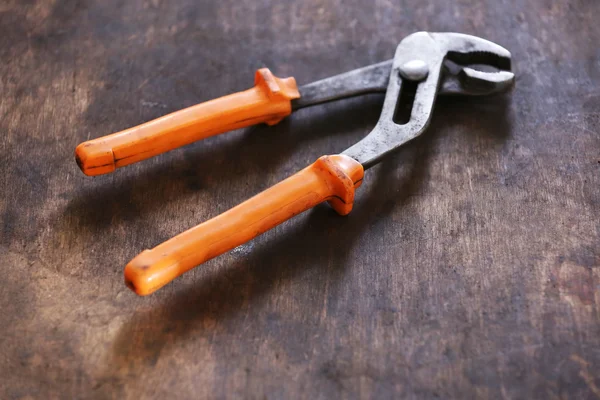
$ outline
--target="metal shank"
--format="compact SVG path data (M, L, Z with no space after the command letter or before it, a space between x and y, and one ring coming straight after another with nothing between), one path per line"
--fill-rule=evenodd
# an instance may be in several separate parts
M300 87L301 97L292 101L292 106L293 110L297 110L306 107L355 96L373 93L381 93L385 92L389 80L389 76L393 60L387 61L372 65L320 80Z

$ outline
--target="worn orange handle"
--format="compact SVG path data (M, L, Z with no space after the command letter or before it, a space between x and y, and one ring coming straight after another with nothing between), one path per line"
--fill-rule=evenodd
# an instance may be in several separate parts
M301 97L294 78L277 78L266 67L257 71L255 77L255 86L250 89L193 106L170 114L138 126L116 133L82 143L75 150L76 160L82 171L87 175L94 176L112 172L116 169L154 156L193 142L228 131L260 123L275 124L291 113L291 100Z
M300 213L326 200L340 215L346 215L352 210L355 188L359 187L363 178L363 168L361 164L346 155L334 155L320 157L316 162L294 175L222 214L180 234L152 249L143 251L127 265L124 272L126 284L139 295L150 294L192 268L248 241Z

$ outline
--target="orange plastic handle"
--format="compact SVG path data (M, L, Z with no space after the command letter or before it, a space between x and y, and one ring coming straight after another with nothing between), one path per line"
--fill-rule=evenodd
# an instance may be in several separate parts
M294 78L277 78L266 67L257 71L255 77L255 86L250 89L203 103L175 112L133 128L82 143L75 150L76 160L81 169L86 175L93 176L112 172L116 169L157 155L202 139L228 131L260 123L275 124L291 113L291 100L301 97Z
M186 231L150 250L145 250L133 259L125 268L124 274L126 284L139 295L147 295L157 290L185 272L202 263L242 244L302 212L307 210L324 201L328 201L339 214L346 215L351 211L354 199L355 188L359 187L362 182L364 170L361 164L346 155L335 155L320 157L316 162L292 176L224 213L193 228Z

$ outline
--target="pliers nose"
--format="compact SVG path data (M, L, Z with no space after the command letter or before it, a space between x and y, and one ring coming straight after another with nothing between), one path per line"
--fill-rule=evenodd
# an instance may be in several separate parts
M514 83L514 74L511 70L511 55L509 51L500 45L478 37L456 33L430 33L430 35L446 54L444 66L444 79L441 91L451 94L475 96L488 95L509 89Z

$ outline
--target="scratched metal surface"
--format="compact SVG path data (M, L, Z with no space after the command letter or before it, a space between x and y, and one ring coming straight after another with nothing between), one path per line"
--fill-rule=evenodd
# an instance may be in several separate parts
M0 263L0 398L426 398L591 398L600 396L600 46L599 2L533 0L457 1L223 0L219 1L103 0L4 0L0 5ZM255 69L268 65L278 76L295 76L300 84L391 58L397 41L416 30L465 32L496 41L513 52L518 81L512 95L490 99L439 99L430 130L381 165L368 171L352 214L342 219L323 204L226 255L214 259L149 298L137 298L122 283L122 267L136 254L236 204L324 155L340 152L366 134L377 120L382 97L375 95L300 111L276 127L259 127L215 137L94 180L81 174L73 159L73 148L81 141L125 128L192 104L250 87Z

